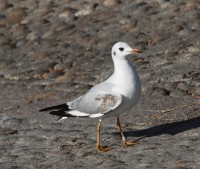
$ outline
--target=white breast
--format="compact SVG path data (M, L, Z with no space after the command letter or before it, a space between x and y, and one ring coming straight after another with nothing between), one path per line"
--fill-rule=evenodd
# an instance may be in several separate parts
M134 67L126 60L122 61L119 62L121 63L115 63L115 69L114 74L106 81L112 82L114 85L113 91L119 93L128 99L134 104L138 101L141 93L141 85L140 80Z

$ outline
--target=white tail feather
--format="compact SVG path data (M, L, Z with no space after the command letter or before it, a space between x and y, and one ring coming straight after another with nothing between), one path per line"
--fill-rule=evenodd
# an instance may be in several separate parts
M79 117L90 116L90 114L84 113L77 110L73 110L66 112L71 115Z

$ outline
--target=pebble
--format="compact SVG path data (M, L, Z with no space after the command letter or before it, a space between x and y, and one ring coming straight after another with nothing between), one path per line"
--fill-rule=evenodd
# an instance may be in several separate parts
M46 52L44 51L39 51L35 53L34 56L34 60L41 60L45 58L46 56Z
M57 64L52 68L56 71L62 71L63 72L65 68L64 64Z
M103 3L103 5L107 7L111 7L117 4L117 0L104 0Z
M170 96L178 97L187 96L189 95L189 93L185 91L178 88L176 88L176 89L171 92L170 91Z
M46 15L50 12L49 9L49 7L48 6L44 6L43 4L43 6L35 10L34 13L36 13L37 17L41 18L42 17Z
M36 40L37 38L36 32L32 32L28 34L26 38L27 40L32 41Z
M161 8L162 10L167 9L173 9L173 7L174 7L172 3L168 2L161 2L160 5L161 3Z
M52 37L52 36L54 32L53 30L50 30L46 32L42 35L42 39L47 39L51 37Z
M4 136L12 134L16 134L17 132L17 130L15 130L8 128L2 128L4 129L0 128L0 136Z
M10 30L8 30L12 33L13 37L15 37L17 39L22 36L23 36L24 32L26 31L26 27L24 26L22 26L18 24L17 24L13 26L12 26Z
M199 53L200 51L200 45L198 46L194 46L188 47L188 52L193 53Z
M196 95L200 96L200 83L199 83L195 85L195 95Z
M170 92L163 88L159 87L154 87L152 90L152 94L150 95L156 96L160 96L158 95L163 96L167 96L171 93Z
M0 10L1 12L5 10L6 10L7 6L7 4L6 0L1 0L0 3Z
M9 40L4 36L0 36L0 45L3 45L1 46L8 44L9 44Z
M14 9L13 9L10 11L8 19L9 19L9 24L16 24L21 22L25 16L25 12L24 9L18 8Z
M31 22L31 18L29 17L25 17L20 23L20 24L25 25L29 24Z
M81 8L83 9L81 9L76 12L75 12L74 16L76 17L88 15L92 12L91 6L87 5L86 5Z
M179 35L182 37L185 37L189 35L188 31L183 29L179 31L178 34Z
M73 16L70 10L66 10L60 14L59 15L58 17L66 22L66 23L72 20L73 18Z
M131 23L125 23L127 24L123 24L121 27L121 32L125 33L128 32L132 31L134 29L135 25Z

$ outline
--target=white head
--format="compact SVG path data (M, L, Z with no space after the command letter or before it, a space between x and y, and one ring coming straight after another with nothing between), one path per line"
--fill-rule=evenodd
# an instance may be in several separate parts
M117 42L112 48L112 58L115 59L115 58L118 59L127 59L127 56L131 54L140 53L141 53L141 51L137 49L131 48L127 43L123 42Z

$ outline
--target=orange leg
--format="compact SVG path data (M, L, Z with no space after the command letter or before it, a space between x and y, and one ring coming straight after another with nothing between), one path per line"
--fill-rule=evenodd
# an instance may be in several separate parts
M118 116L117 118L117 126L119 127L121 136L122 137L122 141L125 146L129 146L139 144L139 141L134 140L132 141L126 141L126 139L123 133L121 125L119 118Z
M100 129L101 125L101 119L99 119L99 121L97 125L97 139L96 148L98 152L105 152L110 150L107 146L101 147L100 144L100 131L101 127Z

